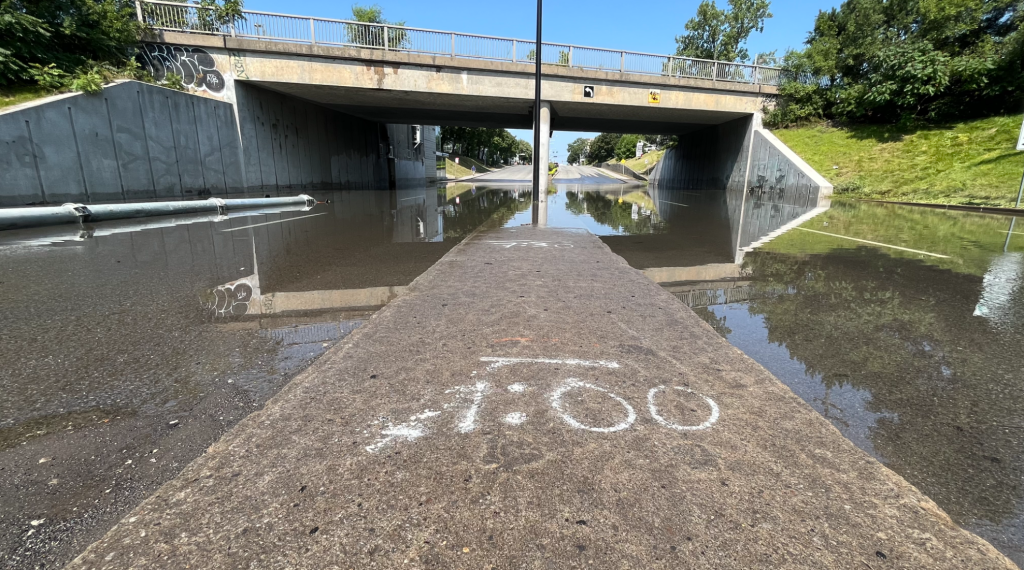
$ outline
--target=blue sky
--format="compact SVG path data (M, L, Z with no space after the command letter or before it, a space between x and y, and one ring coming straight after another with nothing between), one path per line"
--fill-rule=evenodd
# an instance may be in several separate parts
M659 54L675 53L675 36L684 32L685 22L694 15L700 0L637 3L605 0L592 0L585 3L547 0L544 6L544 41ZM532 40L535 35L536 2L517 0L501 2L457 0L430 2L407 0L384 0L356 2L330 2L323 0L245 0L245 8L254 10L342 19L351 18L351 6L356 3L380 5L389 21L405 21L408 26ZM748 46L750 53L775 50L781 55L789 48L800 48L818 11L838 6L840 0L774 0L771 7L774 17L766 22L764 34L752 34ZM567 144L579 136L594 137L594 133L556 133L552 140L552 156L564 161ZM515 135L532 142L532 132L515 130ZM719 6L725 5L727 0L718 0Z

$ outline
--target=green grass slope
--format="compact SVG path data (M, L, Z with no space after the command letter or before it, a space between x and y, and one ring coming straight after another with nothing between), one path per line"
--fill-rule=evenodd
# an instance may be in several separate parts
M1024 167L1024 153L1014 150L1022 118L1015 115L960 122L951 125L909 129L894 126L860 125L844 128L814 126L773 131L775 135L836 186L836 194L858 198L916 202L993 206L1013 206Z
M485 166L484 164L473 158L453 154L448 157L448 160L454 161L456 157L459 158L459 166L469 170L472 166L476 166L476 172L479 173L490 172L493 168Z
M13 86L11 87L0 87L0 108L17 105L46 97L54 94L52 90L48 90L38 86Z

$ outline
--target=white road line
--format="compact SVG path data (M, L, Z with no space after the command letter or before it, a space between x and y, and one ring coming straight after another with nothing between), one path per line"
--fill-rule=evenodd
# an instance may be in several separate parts
M311 217L322 215L325 215L329 212L320 212L322 213L313 214L274 221L255 224L240 227L221 230L223 232L230 232L245 229L261 226L291 221Z
M667 203L680 206L688 207L688 205L679 203L677 203L661 199L660 199L657 201Z
M490 371L505 366L514 364L525 363L560 364L572 366L588 366L592 367L619 368L619 363L612 361L591 361L575 359L526 358L483 357L479 360L486 362L493 362L487 367Z
M866 240L814 230L798 227L796 229L834 237L846 239L867 244L891 248L940 258L949 258L950 256L938 254L887 244Z

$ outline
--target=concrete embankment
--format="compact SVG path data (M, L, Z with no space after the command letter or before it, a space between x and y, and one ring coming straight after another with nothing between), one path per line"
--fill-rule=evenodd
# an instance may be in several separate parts
M0 111L0 138L5 144L0 155L0 207L81 202L175 200L243 193L294 195L303 190L414 188L435 179L434 128L372 122L241 81L232 81L216 91L204 90L202 96L129 80L105 87L101 94L87 95L80 93L56 96Z
M885 568L974 569L1015 567L989 544L956 526L931 500L855 446L765 370L731 346L678 301L585 232L518 228L484 232L448 253L398 298L286 387L263 411L251 415L87 550L69 568L301 567L316 568Z

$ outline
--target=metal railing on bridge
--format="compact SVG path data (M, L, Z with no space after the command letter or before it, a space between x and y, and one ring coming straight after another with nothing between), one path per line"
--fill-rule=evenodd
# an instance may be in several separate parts
M218 35L261 40L306 43L314 45L371 48L412 53L487 60L532 63L535 59L535 41L342 20L298 16L256 11L243 11L243 18L232 24L219 24L212 8L192 4L152 0L136 0L138 18L144 23L157 30ZM614 50L544 42L542 53L543 63L583 69L662 76L694 78L752 84L778 85L780 70L774 67Z

